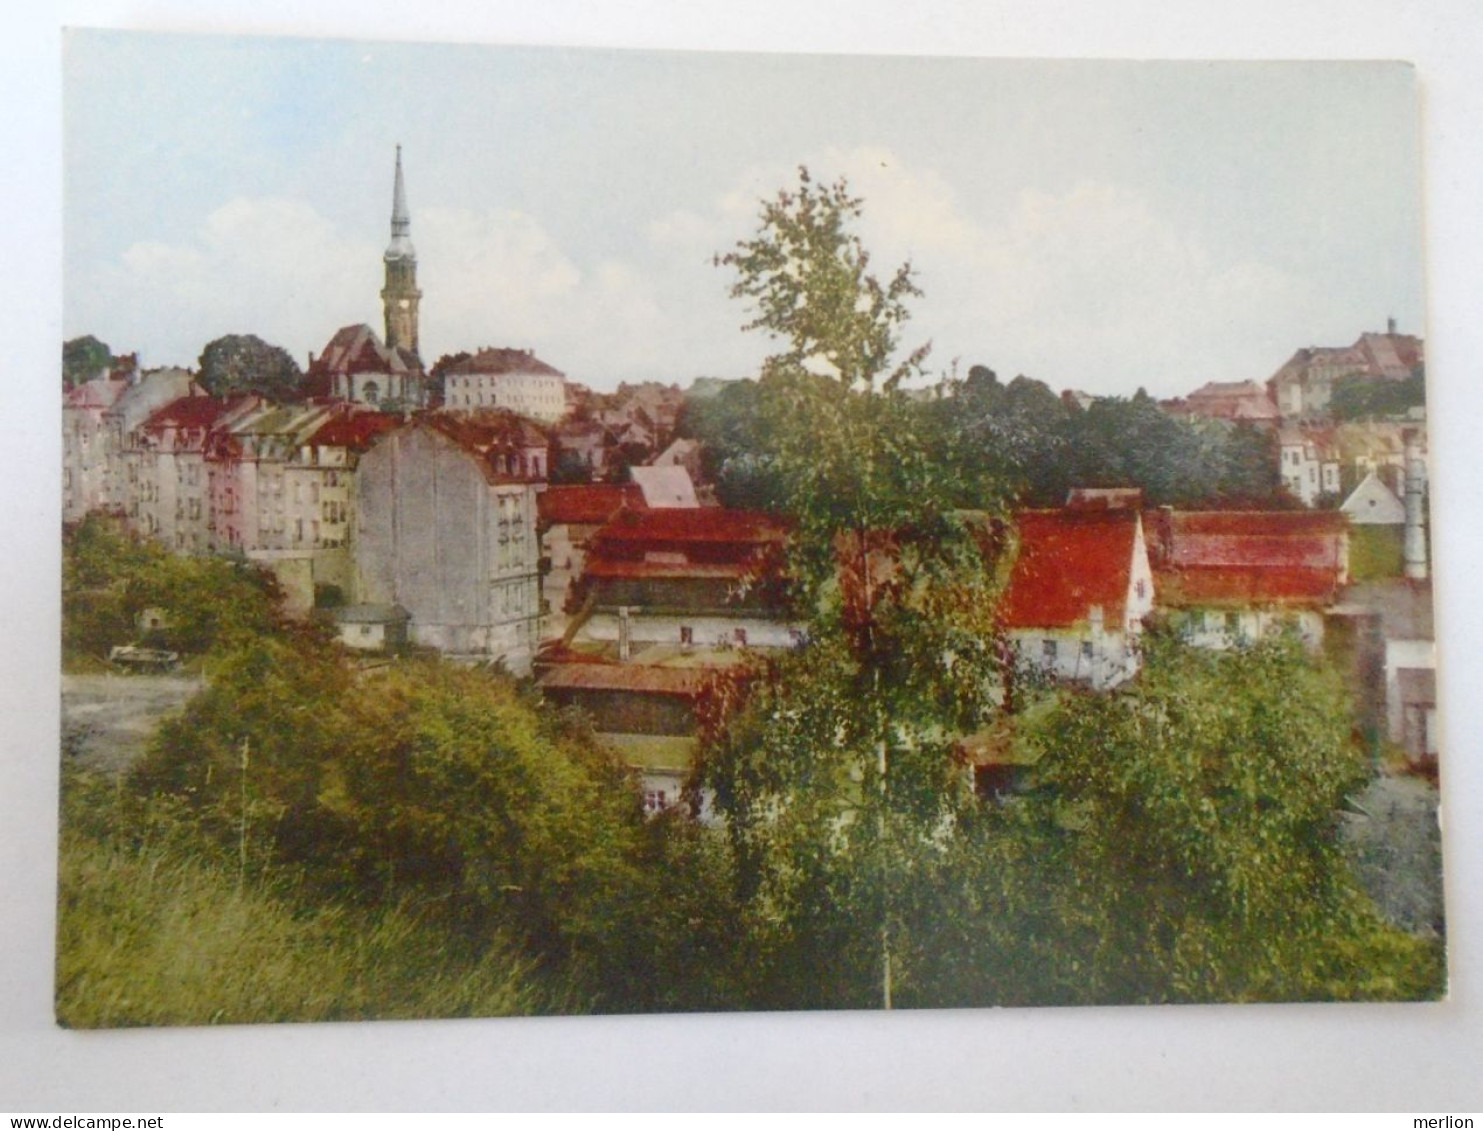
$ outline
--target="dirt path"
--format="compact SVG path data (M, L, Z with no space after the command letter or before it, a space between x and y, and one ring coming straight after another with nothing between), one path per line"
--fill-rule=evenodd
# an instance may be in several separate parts
M143 752L161 717L179 708L204 685L199 678L161 675L62 675L62 725L63 747L88 767L118 772L126 768Z

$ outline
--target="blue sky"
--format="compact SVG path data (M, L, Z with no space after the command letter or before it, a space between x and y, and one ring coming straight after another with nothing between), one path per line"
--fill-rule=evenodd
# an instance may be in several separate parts
M1183 393L1210 379L1265 378L1299 345L1346 343L1394 315L1409 332L1423 332L1416 100L1411 69L1388 63L1094 63L505 48L80 31L68 34L65 56L65 335L92 333L151 364L190 363L220 333L255 332L304 358L347 322L379 323L380 254L387 239L393 146L402 142L422 290L424 356L488 345L528 346L576 379L604 388L621 380L748 374L767 350L710 258L753 230L757 206L806 163L819 179L845 175L866 203L862 232L882 270L911 258L923 289L905 344L931 340L934 372L977 363L1099 393Z

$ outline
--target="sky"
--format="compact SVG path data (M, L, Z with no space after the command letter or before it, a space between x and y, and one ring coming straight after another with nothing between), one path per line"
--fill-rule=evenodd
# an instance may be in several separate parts
M341 326L364 321L381 330L382 253L388 240L394 147L401 143L419 274L423 359L488 345L528 348L575 380L606 390L623 381L749 375L770 348L713 258L756 230L759 202L794 182L801 164L819 181L843 177L865 204L859 230L882 274L909 259L922 289L901 345L929 343L932 377L977 364L1099 394L1176 396L1211 380L1266 379L1298 346L1346 344L1394 316L1403 332L1424 333L1417 106L1413 70L1402 63L1138 63L658 52L69 31L64 50L64 337L92 334L149 365L192 364L212 338L252 332L306 360Z

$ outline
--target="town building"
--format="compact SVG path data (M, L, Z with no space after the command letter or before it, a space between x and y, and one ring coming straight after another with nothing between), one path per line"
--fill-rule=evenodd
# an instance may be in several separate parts
M1369 377L1402 380L1423 370L1425 362L1424 343L1417 337L1396 333L1395 320L1390 319L1386 333L1364 333L1349 347L1306 347L1300 349L1269 378L1267 385L1282 417L1288 418L1316 416L1327 412L1336 382L1355 377Z
M696 705L716 684L741 677L748 651L776 651L796 646L803 640L802 627L789 621L783 601L781 569L787 530L779 520L765 514L716 508L621 509L587 541L585 566L567 603L574 615L561 642L542 651L536 676L544 694L557 703L581 707L593 718L595 726L641 774L648 807L659 808L676 802L696 746Z
M547 487L538 497L539 534L543 569L543 613L545 618L542 639L564 636L567 626L568 602L571 587L585 567L587 545L595 534L623 508L634 510L645 508L643 496L636 484L578 484Z
M1000 621L1022 667L1047 678L1083 683L1098 689L1113 687L1135 675L1140 665L1138 645L1145 617L1153 610L1155 586L1140 511L1130 507L1025 510L1015 514L1016 546L1006 587L999 604Z
M629 468L630 479L641 490L646 506L651 508L692 509L700 506L694 483L685 467L677 464L664 466L639 465Z
M1192 644L1222 651L1289 629L1315 649L1323 640L1325 612L1335 604L1349 578L1347 520L1336 512L1178 511L1162 507L1143 513L1158 606Z
M214 433L241 420L261 406L261 398L248 394L222 399L201 394L178 398L151 414L128 438L129 450L137 457L136 500L128 509L132 529L181 554L207 553L213 547L212 504L207 454Z
M387 349L416 358L419 353L419 310L422 294L416 283L416 253L410 238L410 217L407 205L401 157L401 146L397 144L391 222L391 240L383 256L385 280L382 292L385 339Z
M427 404L427 381L419 356L408 349L383 343L369 325L357 324L339 329L318 355L311 357L304 381L305 394L312 398L334 398L374 407L417 408Z
M1334 432L1329 429L1287 426L1278 431L1278 445L1281 480L1288 492L1306 506L1313 507L1324 495L1337 496L1342 488L1340 455Z
M1177 403L1179 412L1183 415L1235 422L1244 421L1256 424L1274 424L1279 418L1279 411L1267 389L1255 380L1226 382L1212 381L1202 386Z
M359 462L354 488L354 535L355 603L402 607L409 615L410 640L456 656L501 661L515 674L529 673L539 634L540 610L537 496L547 452L545 435L527 421L510 413L428 413L377 436Z
M359 604L336 607L330 610L330 618L335 627L337 641L343 646L354 651L395 652L405 647L408 641L407 626L411 616L399 605L379 605Z
M133 530L139 531L140 508L148 499L147 485L141 481L141 451L130 446L130 439L138 428L153 412L174 400L200 391L189 371L173 367L144 371L131 370L126 377L126 386L102 415L101 444L98 454L102 463L100 508L123 513Z
M505 410L549 424L560 421L566 413L565 377L561 372L538 358L528 349L486 348L448 367L444 372L444 406L446 410L467 412L488 409Z
M570 477L579 475L589 481L601 481L608 469L609 452L616 447L616 441L604 426L591 419L569 418L562 421L553 431L552 450L552 466Z
M69 523L78 522L90 512L101 509L107 504L106 483L108 430L105 426L105 414L129 386L124 377L106 373L74 386L65 394L62 408L63 442L62 484L63 492L63 521Z

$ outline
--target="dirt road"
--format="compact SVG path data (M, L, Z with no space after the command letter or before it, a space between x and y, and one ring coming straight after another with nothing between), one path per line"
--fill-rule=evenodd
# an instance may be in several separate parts
M84 675L62 675L62 726L63 748L91 768L119 771L125 769L143 752L160 718L179 708L204 685L198 677L122 674Z

